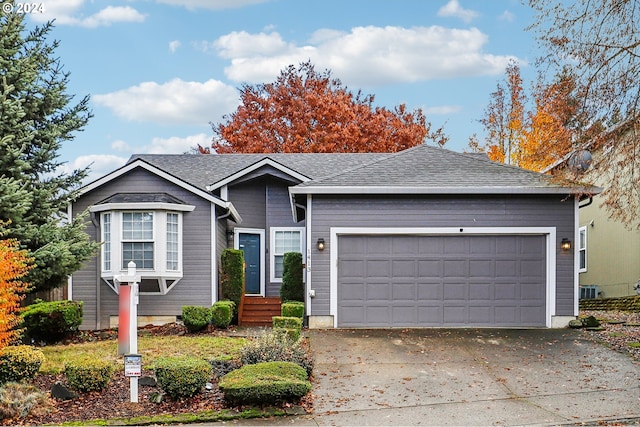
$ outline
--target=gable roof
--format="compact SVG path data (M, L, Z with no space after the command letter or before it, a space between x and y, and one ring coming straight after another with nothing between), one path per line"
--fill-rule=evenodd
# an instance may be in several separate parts
M393 153L266 153L264 154L211 154L207 155L191 154L172 155L168 154L141 154L132 156L129 162L142 160L179 178L205 191L209 191L228 183L264 165L272 166L290 175L299 181L313 180L329 176L338 171L344 171L357 166L367 164L375 160L389 156Z
M225 201L201 188L196 187L191 183L173 175L169 172L148 163L141 159L136 159L100 178L86 185L79 189L79 195L85 194L135 169L140 168L144 169L151 173L163 178L184 189L191 192L216 205L228 210L233 218L239 223L243 220L231 202Z
M413 194L578 194L599 192L599 188L579 186L572 187L555 182L543 174L492 161L485 157L456 152L423 144L412 148L377 159L368 164L355 167L347 171L338 172L331 176L302 183L290 189L291 194L392 194L396 193Z

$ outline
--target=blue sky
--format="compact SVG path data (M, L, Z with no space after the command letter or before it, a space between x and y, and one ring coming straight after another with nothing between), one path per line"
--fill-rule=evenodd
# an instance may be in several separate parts
M68 92L78 98L89 94L94 117L74 141L65 143L59 155L69 169L91 165L93 179L120 166L134 153L183 153L198 143L208 145L212 136L210 122L219 123L225 114L233 113L239 104L238 88L243 83L271 82L285 66L311 60L319 71L328 69L351 90L376 95L376 104L390 108L404 102L410 109L421 108L435 128L443 125L451 139L446 148L463 152L472 133L482 134L482 126L478 122L510 59L519 61L526 81L536 78L532 65L536 56L533 34L525 31L533 13L518 0L256 0L40 0L45 11L28 14L29 26L55 18L55 27L50 37L61 41L57 53L70 77Z

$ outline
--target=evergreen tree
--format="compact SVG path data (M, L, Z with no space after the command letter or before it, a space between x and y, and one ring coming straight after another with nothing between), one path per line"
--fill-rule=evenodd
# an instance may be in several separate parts
M69 74L63 71L60 61L53 55L59 43L45 41L52 28L52 22L28 31L24 23L25 15L0 12L0 220L9 221L7 237L16 239L34 261L35 266L24 280L31 283L34 291L49 290L63 285L69 275L81 267L83 261L93 254L98 245L91 243L85 231L86 216L82 215L73 220L67 217L67 207L77 194L77 190L87 174L87 169L77 170L70 174L60 173L58 168L63 164L58 159L62 143L73 140L74 132L82 130L91 116L88 106L89 96L84 97L76 104L72 104L73 96L66 93Z

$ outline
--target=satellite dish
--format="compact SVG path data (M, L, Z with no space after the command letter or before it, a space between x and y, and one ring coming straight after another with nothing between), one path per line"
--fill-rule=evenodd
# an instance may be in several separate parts
M592 154L587 150L583 149L575 152L569 157L567 164L571 171L576 172L583 172L587 170L590 166L592 162Z

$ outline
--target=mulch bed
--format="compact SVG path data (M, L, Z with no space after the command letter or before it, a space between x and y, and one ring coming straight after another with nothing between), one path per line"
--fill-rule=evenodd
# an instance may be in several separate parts
M191 398L187 398L176 401L164 396L161 403L152 403L149 399L152 393L159 392L159 388L139 385L138 403L130 403L130 380L122 375L114 375L106 389L100 392L79 393L78 398L67 400L51 399L52 410L43 414L34 414L22 419L4 420L3 425L34 425L51 424L58 425L64 422L111 419L186 413L194 413L204 411L220 411L224 409L242 410L242 408L232 408L225 402L223 394L218 388L216 382L212 381L213 389L205 391ZM187 335L187 329L176 323L162 326L148 326L140 329L139 334L167 336L172 335ZM113 331L98 331L94 332L81 332L66 343L77 343L91 341L117 339L117 334ZM32 383L39 389L49 391L57 381L64 383L64 374L57 375L38 375ZM209 329L200 333L218 336L235 333L234 328L227 331ZM300 403L304 408L311 408L310 394ZM142 375L153 375L151 371L143 370Z

